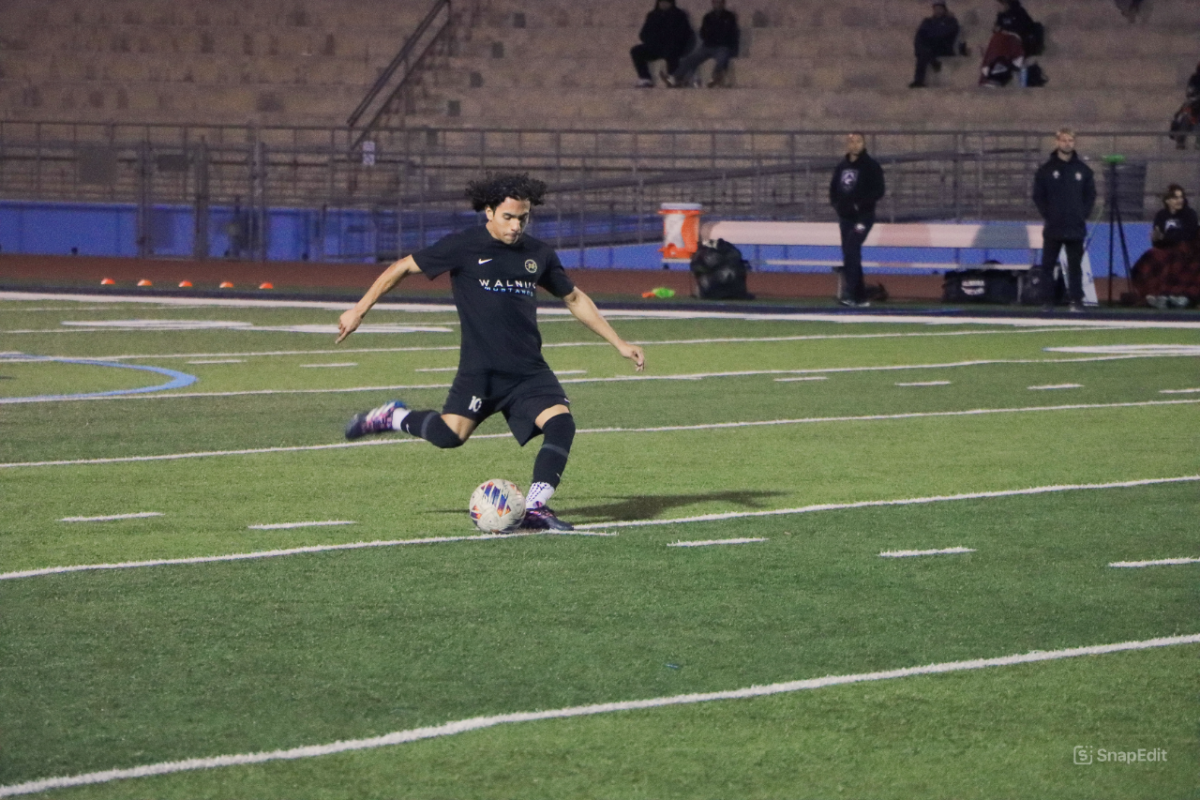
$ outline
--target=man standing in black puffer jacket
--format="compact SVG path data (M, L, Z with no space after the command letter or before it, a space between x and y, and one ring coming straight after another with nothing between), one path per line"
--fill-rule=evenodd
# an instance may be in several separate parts
M1087 232L1087 220L1092 214L1097 196L1093 171L1079 157L1075 149L1075 134L1070 128L1061 128L1056 135L1056 149L1036 173L1033 191L1033 200L1044 221L1042 261L1039 267L1043 310L1053 310L1053 275L1061 250L1065 248L1067 255L1067 288L1069 307L1072 312L1083 312L1082 260Z
M874 224L876 203L885 195L884 173L881 166L866 152L864 134L853 132L846 137L846 156L835 168L830 184L829 193L830 202L837 212L840 230L843 255L842 284L838 298L840 304L855 307L869 306L862 270L862 246Z

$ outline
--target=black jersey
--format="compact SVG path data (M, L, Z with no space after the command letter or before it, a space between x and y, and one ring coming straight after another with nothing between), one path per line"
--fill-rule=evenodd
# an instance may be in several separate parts
M541 354L541 338L536 319L536 287L541 286L558 298L571 293L575 288L554 251L548 244L524 235L512 246L493 237L484 225L446 236L433 245L414 253L413 257L421 271L431 279L446 272L450 273L454 299L461 325L460 372L494 371L511 374L526 374L548 368Z

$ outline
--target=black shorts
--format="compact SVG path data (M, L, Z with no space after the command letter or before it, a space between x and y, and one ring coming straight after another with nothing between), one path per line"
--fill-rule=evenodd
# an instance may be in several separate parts
M442 414L453 414L465 417L479 423L498 411L502 413L515 439L523 446L541 431L534 420L545 410L555 405L569 405L569 400L553 372L548 369L524 375L516 375L493 372L460 372L456 375L442 410Z

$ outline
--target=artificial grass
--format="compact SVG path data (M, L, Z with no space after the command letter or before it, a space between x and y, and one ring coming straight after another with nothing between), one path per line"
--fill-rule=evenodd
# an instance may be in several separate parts
M1194 555L1195 483L616 529L617 538L542 538L337 552L256 561L71 574L0 582L0 784L178 758L316 744L485 714L734 688L760 683L1196 632L1194 567L1112 570L1108 562ZM1196 764L1182 737L1196 699L1177 688L1193 647L1178 652L1087 658L1088 686L1075 664L1013 668L1013 677L955 676L913 680L925 689L832 689L840 704L794 698L708 707L547 724L530 733L517 727L388 751L69 790L81 796L254 796L259 797L762 796L978 797L1185 796L1180 761L1122 773L1068 769L1073 744L1165 747ZM573 522L604 523L1052 485L1194 475L1194 405L1174 405L580 435L556 508ZM379 446L167 461L0 468L3 570L237 552L320 543L468 534L464 499L479 480L503 475L524 483L533 455L502 435L444 453L412 440ZM1076 404L1159 402L1187 379L1182 358L957 367L949 387L896 387L896 381L944 379L947 370L836 372L822 382L776 383L769 374L694 380L568 384L581 428L650 427ZM343 393L100 401L4 406L3 463L337 443L346 416L389 395ZM1049 345L1194 342L1194 331L1105 331L659 345L651 374L938 363L945 360L1051 358ZM198 367L206 392L290 387L349 388L357 375L296 368L312 354ZM75 338L109 354L257 349L264 333L210 332ZM695 337L704 325L732 338L795 333L841 336L845 324L658 321L620 324L670 342ZM586 369L589 377L629 375L628 367L604 347L547 349L557 369ZM372 369L412 381L418 368L454 360L452 350L373 353ZM881 560L880 550L965 546L977 553L920 560ZM767 537L765 544L684 550L665 546L680 539ZM248 524L349 518L356 526L252 532ZM164 517L91 524L59 523L62 517L161 511ZM46 363L43 384L87 388L87 374L58 375ZM548 341L580 340L574 323L545 326ZM1084 384L1052 398L1026 388L1038 382ZM444 389L415 392L414 403L440 405ZM271 311L271 323L305 316ZM495 420L479 433L505 433Z

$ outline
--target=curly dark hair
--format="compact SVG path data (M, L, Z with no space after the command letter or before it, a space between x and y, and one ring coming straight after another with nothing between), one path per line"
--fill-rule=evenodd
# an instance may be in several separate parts
M512 198L518 200L528 200L532 206L542 205L548 185L542 181L532 178L526 173L489 173L481 180L469 182L465 193L471 201L473 209L478 212L488 208L496 208L503 203L506 198Z

